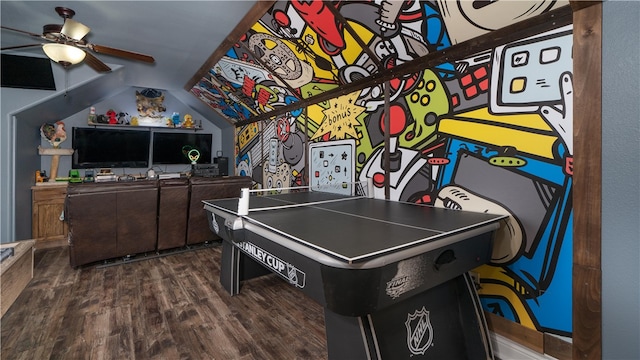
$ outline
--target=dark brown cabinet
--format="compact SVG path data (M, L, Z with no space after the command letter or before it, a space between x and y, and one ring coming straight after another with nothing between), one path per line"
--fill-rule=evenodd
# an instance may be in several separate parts
M158 219L158 235L157 250L164 250L184 246L186 243L187 215L189 207L189 181L186 179L168 179L159 181L159 196Z
M70 264L74 267L103 260L149 252L181 247L220 239L209 228L206 212L202 200L239 197L242 188L251 186L251 177L230 176L230 177L193 177L189 179L168 179L156 181L117 182L109 183L69 184L65 206L65 216L69 230L69 248Z
M231 177L217 178L196 177L190 178L190 204L188 216L187 244L194 244L221 239L217 235L210 230L207 217L207 213L204 209L203 200L219 199L228 198L239 197L242 188L247 188L251 186L251 178L242 176L229 176Z
M155 250L157 234L156 220L157 214L158 190L155 182L142 182L134 184L121 184L117 183L109 184L70 184L67 191L66 214L70 229L69 244L70 263L73 267L101 260Z

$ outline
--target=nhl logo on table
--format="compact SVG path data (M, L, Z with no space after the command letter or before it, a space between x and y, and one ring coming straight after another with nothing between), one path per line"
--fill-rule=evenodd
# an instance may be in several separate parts
M411 353L417 355L423 355L432 344L433 338L433 328L430 321L429 312L423 306L421 310L416 310L413 314L409 314L405 323L407 331L407 344Z

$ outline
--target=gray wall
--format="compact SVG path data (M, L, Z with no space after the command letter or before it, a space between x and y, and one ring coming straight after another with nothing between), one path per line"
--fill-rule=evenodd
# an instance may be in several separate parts
M113 71L104 75L99 75L86 66L73 67L65 73L55 64L53 68L57 91L47 91L1 88L0 133L0 242L4 243L31 238L31 187L34 183L34 172L38 169L49 169L50 160L41 158L37 152L37 146L42 143L39 133L41 123L62 120L68 121L67 130L71 134L71 127L77 124L84 123L90 106L99 104L107 106L122 102L120 97L128 98L128 91L134 91L132 87L124 83L124 68L113 65ZM211 132L219 143L214 145L215 150L221 149L226 157L234 157L233 127L223 120L208 107L184 90L180 89L169 93L170 102L178 107L181 113L189 112L197 119L206 119L209 123L202 122L207 132ZM70 168L70 159L62 158L58 175L64 175ZM70 147L70 138L62 145L63 149ZM165 169L169 171L178 171L183 169Z
M638 99L640 92L640 1L608 1L603 4L603 105L602 124L603 138L602 161L603 172L602 203L602 243L603 359L612 360L640 359L640 212L639 173L640 157L640 107Z
M33 183L33 172L40 167L40 158L37 154L37 147L40 143L37 123L54 122L70 115L91 103L91 99L96 100L108 97L110 92L124 87L121 67L115 67L112 73L107 76L98 75L86 66L72 68L65 72L58 66L52 66L57 89L57 91L49 91L1 88L0 93L1 102L0 135L0 206L0 242L8 242L30 238L31 220L31 200L30 187ZM90 87L90 91L79 91L85 87ZM101 86L95 86L98 81Z
M182 116L188 113L192 115L194 120L202 121L202 129L196 132L212 134L212 156L216 155L217 151L222 151L221 132L219 128L208 121L199 113L190 108L167 91L163 91L165 98L163 103L168 110L163 114L168 118L174 110ZM109 97L103 101L92 104L96 109L96 114L103 114L110 109L119 112L125 112L132 116L136 116L137 112L135 100L135 92L144 88L130 87L120 93ZM72 148L71 140L72 128L77 127L88 127L87 122L90 106L69 117L63 119L68 137L66 141L61 144L61 148ZM190 165L163 165L154 167L156 171L171 172L181 172L190 170ZM58 176L65 176L71 168L72 161L71 156L61 156L59 164ZM116 175L129 174L144 174L149 168L118 168L113 170ZM159 132L192 132L195 130L179 130L160 127L149 128L152 133ZM40 168L49 172L52 156L41 156L41 164ZM47 148L52 147L47 141L41 140L42 147ZM81 175L85 172L81 170Z

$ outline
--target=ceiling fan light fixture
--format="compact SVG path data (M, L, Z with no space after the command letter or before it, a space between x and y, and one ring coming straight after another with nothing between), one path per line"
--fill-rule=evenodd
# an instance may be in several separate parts
M60 35L62 27L62 25L56 24L48 24L43 26L43 36L50 40L57 40Z
M65 67L77 64L83 61L86 55L86 53L81 49L70 45L62 44L43 44L43 50L48 57L58 63Z
M90 32L90 28L79 22L72 19L65 19L64 24L60 32L64 35L75 40L80 40L86 36Z

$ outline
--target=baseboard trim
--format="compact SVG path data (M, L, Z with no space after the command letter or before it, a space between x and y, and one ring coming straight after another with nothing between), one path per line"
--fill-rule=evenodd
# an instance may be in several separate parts
M558 360L555 358L548 355L539 353L523 346L505 337L491 331L492 346L495 354L495 358L501 360Z

